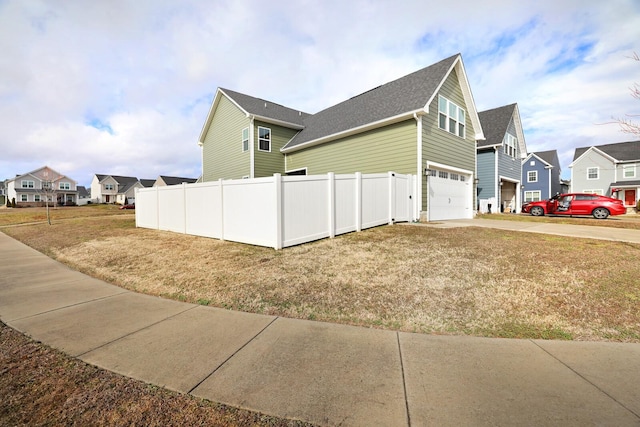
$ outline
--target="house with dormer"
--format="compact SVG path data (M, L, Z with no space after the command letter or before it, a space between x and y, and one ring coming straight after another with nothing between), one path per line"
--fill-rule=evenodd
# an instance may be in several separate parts
M522 203L521 199L522 173L522 160L526 153L526 147L523 129L517 103L480 112L479 115L485 139L477 142L477 174L478 182L477 186L479 211L485 213L507 212L512 213L520 212Z
M18 207L30 207L45 206L46 202L53 203L59 206L68 206L77 204L77 182L69 177L54 170L47 166L45 166L28 173L19 175L6 181L7 198L11 201L15 200Z
M621 199L630 212L635 207L640 199L640 140L585 147L575 149L573 162L568 166L571 170L571 192L577 192L599 194Z
M430 221L459 218L472 218L475 210L476 141L485 139L461 56L457 54L420 70L377 87L313 114L304 112L269 101L223 88L218 89L198 140L203 152L203 181L265 177L275 173L292 175L339 174L359 172L367 174L393 172L418 176L416 196L421 219Z
M522 161L522 197L523 203L548 199L557 194L563 192L561 176L561 169L556 149L531 153Z

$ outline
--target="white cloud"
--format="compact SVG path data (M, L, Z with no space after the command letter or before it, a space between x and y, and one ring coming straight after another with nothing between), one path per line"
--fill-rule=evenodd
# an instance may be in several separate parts
M615 125L600 125L613 117L639 111L640 103L629 96L628 88L637 80L640 64L626 57L640 50L640 5L634 1L526 1L490 0L471 5L463 0L426 4L422 1L220 1L150 1L68 2L7 0L0 3L0 123L0 179L48 165L87 185L95 172L153 178L160 174L198 176L201 168L197 139L216 87L227 87L311 113L459 52L463 57L479 110L519 102L529 150L558 149L565 173L575 147L628 140Z

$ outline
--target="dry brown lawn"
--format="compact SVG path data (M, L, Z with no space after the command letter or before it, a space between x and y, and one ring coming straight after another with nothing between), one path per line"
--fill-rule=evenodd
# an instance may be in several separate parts
M449 229L404 225L386 226L277 251L270 249L205 238L135 228L133 214L119 216L83 217L54 221L52 227L44 224L4 228L0 230L81 271L135 291L201 304L257 313L422 333L477 335L481 336L640 342L640 245L515 232L472 227ZM601 225L610 221L591 220L590 224Z
M65 355L61 352L36 342L13 330L0 322L0 425L7 426L234 426L304 427L311 425L298 421L280 419L203 400L173 392L94 367Z

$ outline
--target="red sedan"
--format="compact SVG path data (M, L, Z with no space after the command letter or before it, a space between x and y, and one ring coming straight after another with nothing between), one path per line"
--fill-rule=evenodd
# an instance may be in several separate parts
M542 216L546 214L575 216L584 215L592 215L597 219L605 219L610 215L621 215L627 213L622 200L595 194L571 193L557 195L548 200L526 203L522 207L522 212L529 213L534 216Z

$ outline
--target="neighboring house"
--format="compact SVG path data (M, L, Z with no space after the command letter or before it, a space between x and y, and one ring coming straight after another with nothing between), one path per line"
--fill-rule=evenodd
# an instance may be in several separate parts
M44 167L22 175L18 175L14 178L6 181L7 188L6 189L9 200L15 199L17 206L24 207L45 206L45 202L54 203L58 205L75 205L77 202L77 182L65 175L59 173L45 165Z
M578 148L575 150L573 162L569 166L571 170L571 191L600 194L617 198L624 201L625 206L629 208L635 207L640 197L640 141L625 142Z
M131 204L135 203L135 192L136 188L151 188L156 181L152 179L139 179L135 177L96 174L92 180L91 187L91 194L96 203L112 203L123 204L127 203Z
M521 198L522 161L526 154L526 147L523 129L517 103L512 104L484 111L479 113L480 120L486 140L479 140L477 146L477 175L478 181L477 188L480 212L520 212L522 203Z
M77 186L78 195L77 200L77 204L80 206L92 203L91 198L91 196L89 192L85 186Z
M184 183L190 184L197 182L197 178L185 178L179 177L163 176L159 176L155 181L154 186L163 186L178 185Z
M203 181L271 176L275 173L297 175L336 173L385 173L389 171L418 176L417 205L422 220L472 218L474 211L474 182L476 163L476 141L484 137L462 60L458 54L401 78L368 91L314 114L309 114L274 103L225 89L218 89L198 141L203 150Z
M6 186L5 181L0 181L0 206L6 205L6 193L5 195L6 190Z
M547 151L530 153L522 162L522 187L523 191L522 198L523 202L527 202L545 200L550 198L558 193L564 193L560 176L561 174L561 169L556 149Z

